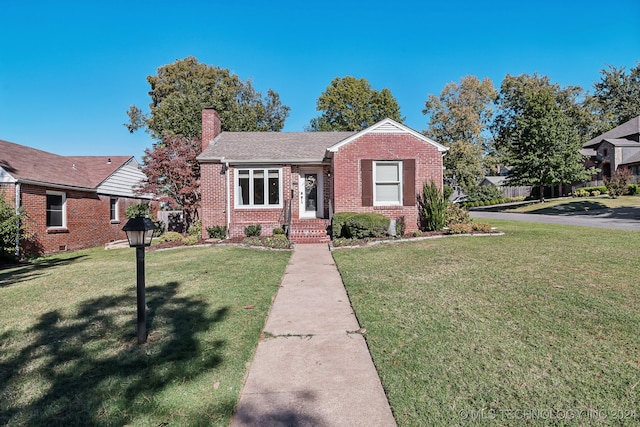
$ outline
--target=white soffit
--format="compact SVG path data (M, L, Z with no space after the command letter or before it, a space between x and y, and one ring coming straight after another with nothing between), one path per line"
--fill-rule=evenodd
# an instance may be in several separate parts
M15 178L8 173L4 168L0 167L0 183L14 183L16 182Z

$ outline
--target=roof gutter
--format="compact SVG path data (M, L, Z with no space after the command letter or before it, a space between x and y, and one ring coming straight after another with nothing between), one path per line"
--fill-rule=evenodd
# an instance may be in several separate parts
M97 193L97 188L80 187L76 186L60 184L50 183L25 179L16 180L16 183L20 183L40 186L44 186L59 189L73 190Z
M223 161L226 165L233 164L241 164L245 165L252 164L318 164L325 163L324 158L316 158L294 159L227 159L223 158L216 158L198 159L202 163L223 163Z

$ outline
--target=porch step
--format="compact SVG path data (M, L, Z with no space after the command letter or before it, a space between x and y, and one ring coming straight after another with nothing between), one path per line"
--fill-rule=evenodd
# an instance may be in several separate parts
M307 220L297 220L293 221L290 227L289 237L290 241L300 244L309 243L326 243L330 242L330 237L328 234L327 229L329 225L329 220L321 219L311 219Z

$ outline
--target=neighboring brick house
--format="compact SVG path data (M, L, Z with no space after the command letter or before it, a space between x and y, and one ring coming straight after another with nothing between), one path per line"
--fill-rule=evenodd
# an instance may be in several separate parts
M327 229L334 212L378 212L394 220L404 216L408 232L418 229L418 217L417 196L422 193L423 184L433 181L442 189L443 157L446 147L407 127L390 119L383 120L359 132L221 132L220 116L213 109L205 109L202 114L202 130L203 152L197 157L201 167L201 217L204 233L210 226L227 226L230 237L242 236L247 225L260 224L264 235L269 235L274 228L282 226L290 215L290 239L296 243L327 241Z
M584 144L581 152L589 157L587 165L592 165L600 169L597 180L609 178L621 167L626 167L630 169L634 177L635 182L639 181L640 173L640 116L632 119L592 139Z
M38 251L45 254L98 246L116 240L127 239L122 229L125 221L125 210L131 204L149 202L151 198L134 195L134 189L144 177L134 157L128 156L61 156L6 141L0 140L0 192L11 205L22 207L28 216L27 223L29 230L33 235L33 242Z

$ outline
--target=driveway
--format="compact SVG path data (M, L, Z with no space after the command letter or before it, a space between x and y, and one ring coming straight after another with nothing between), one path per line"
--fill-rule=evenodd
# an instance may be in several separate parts
M564 225L585 226L591 227L632 230L640 230L640 206L636 207L624 207L612 209L603 209L589 212L569 213L554 215L548 215L517 213L493 212L478 210L470 211L470 215L474 218L485 219L498 219L533 222L539 222Z

